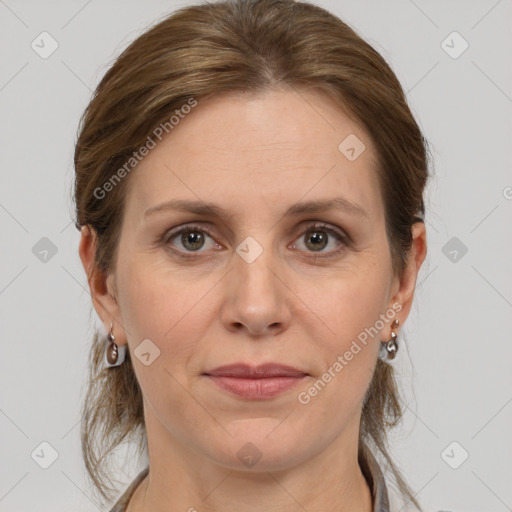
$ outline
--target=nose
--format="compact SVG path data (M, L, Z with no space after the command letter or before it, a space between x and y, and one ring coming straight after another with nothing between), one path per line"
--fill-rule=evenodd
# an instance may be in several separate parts
M290 300L290 291L287 287L278 269L278 265L265 251L254 261L250 263L235 254L232 270L227 274L224 300L221 311L222 323L227 330L239 333L244 332L252 337L274 336L287 329L291 321Z

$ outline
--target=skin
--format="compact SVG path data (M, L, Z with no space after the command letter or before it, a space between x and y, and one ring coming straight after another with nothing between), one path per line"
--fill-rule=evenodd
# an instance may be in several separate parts
M298 401L299 392L308 390L350 347L359 334L399 303L402 309L395 316L402 326L410 312L417 275L426 254L425 226L421 223L413 225L413 247L403 277L394 276L384 222L384 207L373 163L377 155L367 133L330 99L316 91L277 90L254 96L240 94L212 97L202 101L145 157L131 175L116 267L107 277L95 272L93 257L96 241L93 231L83 227L79 252L89 280L94 307L108 330L113 320L116 343L128 347L143 394L151 473L137 488L127 512L209 511L237 512L270 511L332 511L371 512L371 493L357 461L358 435L363 399L372 377L381 341L390 340L391 320L366 344L306 406ZM299 368L309 374L297 387L268 400L248 400L222 391L202 374L221 365L239 362L270 362L278 362ZM234 214L223 218L170 210L144 218L145 209L172 199L211 201ZM337 210L283 216L289 205L308 200L327 199L339 196L361 206L368 217ZM196 246L179 235L158 243L167 231L191 223L213 229ZM357 159L350 162L337 146L350 134L355 134L367 147ZM248 235L254 238L264 251L253 263L247 263L235 250ZM133 352L144 339L149 339L160 349L160 356L146 367ZM263 456L253 467L247 467L236 455L250 441ZM346 244L311 224L322 222L349 235L352 241ZM315 231L329 237L326 245L314 238ZM189 261L177 255L189 252L196 256Z

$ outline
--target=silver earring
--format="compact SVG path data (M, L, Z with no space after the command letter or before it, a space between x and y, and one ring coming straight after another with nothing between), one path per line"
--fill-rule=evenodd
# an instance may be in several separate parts
M106 367L113 367L121 365L125 359L126 349L126 345L119 346L115 343L115 339L113 333L113 324L111 321L111 328L106 340L107 341L104 354L104 363Z
M398 350L397 335L394 330L399 326L399 322L396 318L392 324L391 339L387 341L381 343L381 350L379 354L379 358L384 361L393 360L396 356ZM384 351L385 355L381 355Z

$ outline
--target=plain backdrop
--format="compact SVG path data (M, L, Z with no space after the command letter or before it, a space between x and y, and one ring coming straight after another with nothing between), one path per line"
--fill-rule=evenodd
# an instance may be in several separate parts
M433 150L432 177L425 197L427 206L428 256L420 274L415 305L402 333L401 349L395 364L407 404L402 427L391 435L393 454L426 511L500 512L512 509L512 341L511 337L512 289L512 179L511 168L512 54L511 0L392 0L315 1L341 17L381 53L402 82L411 107ZM79 233L72 224L73 153L79 118L100 78L127 44L164 15L190 2L89 0L47 1L0 0L0 223L1 227L0 274L1 347L0 364L0 512L97 511L80 453L79 415L92 328L100 323L90 301L86 279L78 254ZM117 477L127 484L141 468L126 465ZM59 47L45 59L40 55L43 45L50 52L52 43ZM46 42L32 49L43 36Z

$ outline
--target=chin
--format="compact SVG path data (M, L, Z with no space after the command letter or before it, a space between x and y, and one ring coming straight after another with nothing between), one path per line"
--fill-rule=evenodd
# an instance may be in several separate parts
M243 420L234 428L231 423L226 430L233 436L226 439L227 433L222 440L218 440L217 453L210 452L213 446L209 446L210 456L223 466L232 470L263 471L276 471L288 469L297 464L306 456L302 439L297 439L287 431L282 423L279 427L279 422L271 418L256 418L251 420ZM226 444L220 445L224 439Z

